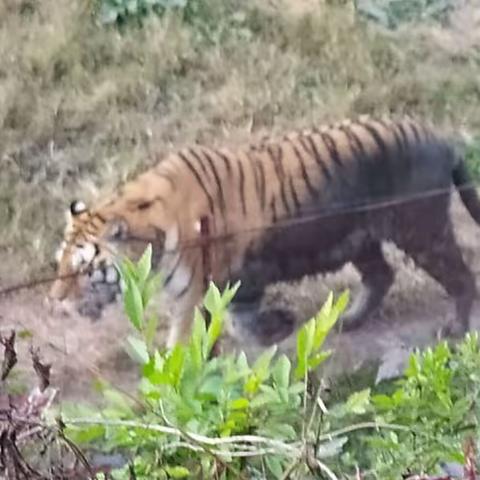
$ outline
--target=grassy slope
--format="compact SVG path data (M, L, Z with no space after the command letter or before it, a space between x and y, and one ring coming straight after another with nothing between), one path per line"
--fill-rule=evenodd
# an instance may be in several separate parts
M174 16L152 21L142 30L132 28L124 33L96 27L88 16L72 0L45 0L41 2L6 0L0 3L0 163L0 282L13 281L26 275L48 271L52 255L63 227L63 210L73 197L92 198L98 189L109 189L147 161L151 152L160 152L195 141L222 143L248 139L252 133L278 131L357 113L406 111L475 134L480 126L480 74L479 35L429 28L412 28L388 34L355 19L350 10L319 5L314 14L303 16L285 9L255 10L253 0L247 12L232 14L231 1L209 0L195 28L184 24Z

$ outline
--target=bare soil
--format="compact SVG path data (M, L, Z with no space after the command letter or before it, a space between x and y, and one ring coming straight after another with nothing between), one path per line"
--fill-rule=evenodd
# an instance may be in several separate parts
M137 369L125 352L123 342L130 328L118 305L108 308L101 319L94 322L73 312L67 313L54 312L44 303L45 288L26 291L0 299L0 330L3 334L11 328L30 332L31 336L18 339L19 363L16 376L9 382L27 382L33 371L29 362L28 348L32 345L40 347L43 359L52 363L52 382L59 388L63 399L78 400L91 400L96 397L92 382L99 376L123 388L132 389L137 376ZM334 333L329 341L334 353L328 365L329 372L352 371L362 366L366 361L377 360L404 345L408 347L423 346L435 341L436 332L453 313L453 306L446 294L431 278L418 269L396 248L387 244L386 252L397 273L396 281L379 313L360 330L346 333ZM306 279L298 284L290 286L275 286L271 292L272 299L280 297L298 307L299 318L307 318L315 312L325 299L330 289L337 293L345 286L351 287L354 293L360 279L352 267L346 266L341 272L316 279ZM471 219L456 195L451 206L458 240L462 247L465 257L477 277L480 272L480 248L477 241L480 229ZM248 338L238 339L227 338L223 348L244 348L249 355L254 355L259 351ZM280 346L288 353L294 344L294 335ZM480 309L476 306L473 316L474 327L478 327L480 320Z

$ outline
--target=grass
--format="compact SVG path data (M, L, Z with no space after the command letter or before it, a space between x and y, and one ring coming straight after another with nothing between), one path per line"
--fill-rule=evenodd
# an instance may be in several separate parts
M132 27L120 31L95 25L85 8L88 3L65 0L6 0L0 4L0 218L0 280L4 283L51 271L51 259L63 228L65 208L73 197L91 199L101 190L108 190L163 152L196 141L218 143L237 143L262 133L294 128L358 113L409 112L449 128L460 129L475 137L480 125L480 40L474 33L461 32L462 43L452 30L434 26L409 26L390 33L355 16L351 8L320 3L313 13L292 12L255 0L243 7L234 7L234 0L208 0L187 24L174 14L149 20L143 29ZM478 160L478 147L468 154Z

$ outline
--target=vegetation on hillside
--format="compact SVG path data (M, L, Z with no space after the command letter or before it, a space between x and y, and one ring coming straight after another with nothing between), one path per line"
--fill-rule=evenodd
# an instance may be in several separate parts
M381 2L374 2L375 9L360 1L356 11L349 1L319 1L317 6L304 11L287 7L293 3L252 1L239 4L233 0L145 1L110 0L81 2L66 0L45 0L41 2L6 0L0 4L0 157L2 165L0 180L0 256L6 256L0 267L0 277L13 281L28 274L50 271L53 251L63 226L65 207L73 197L92 198L101 190L108 190L167 150L197 141L217 144L247 141L261 134L302 127L358 113L407 113L423 117L475 139L480 123L478 33L452 13L446 27L433 20L415 24L402 22L397 30L387 30L370 19ZM106 25L100 20L110 4L133 14L146 4L161 10L161 15L143 15L141 25L135 21ZM384 2L389 13L400 2ZM424 2L406 2L418 9ZM414 20L419 15L407 15L405 20ZM478 149L469 156L476 159Z

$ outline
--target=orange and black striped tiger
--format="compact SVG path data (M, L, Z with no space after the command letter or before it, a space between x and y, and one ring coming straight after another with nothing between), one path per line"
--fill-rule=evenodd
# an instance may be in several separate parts
M466 166L451 144L432 128L407 118L399 120L362 118L329 126L291 134L277 140L267 139L255 145L233 150L195 146L170 155L118 190L116 194L90 208L77 201L71 204L71 218L60 253L58 273L62 278L54 282L50 295L61 300L79 287L79 280L71 274L90 271L89 283L114 284L119 280L112 265L116 251L133 238L151 242L161 271L164 275L164 289L177 307L167 341L168 347L185 338L191 326L193 311L203 297L207 274L218 286L241 279L241 286L232 306L232 312L250 312L254 328L262 344L281 340L294 329L290 313L281 309L261 312L257 308L266 287L273 282L295 280L305 276L338 269L349 261L361 272L363 289L345 314L346 326L357 326L379 306L394 280L394 273L382 254L381 241L391 240L446 289L456 303L456 320L452 326L452 334L468 330L471 309L476 290L474 277L465 263L455 239L449 214L449 203L452 184L458 188L463 202L474 219L480 224L480 201L470 182ZM206 219L210 228L209 267L206 273L200 228L202 219Z

